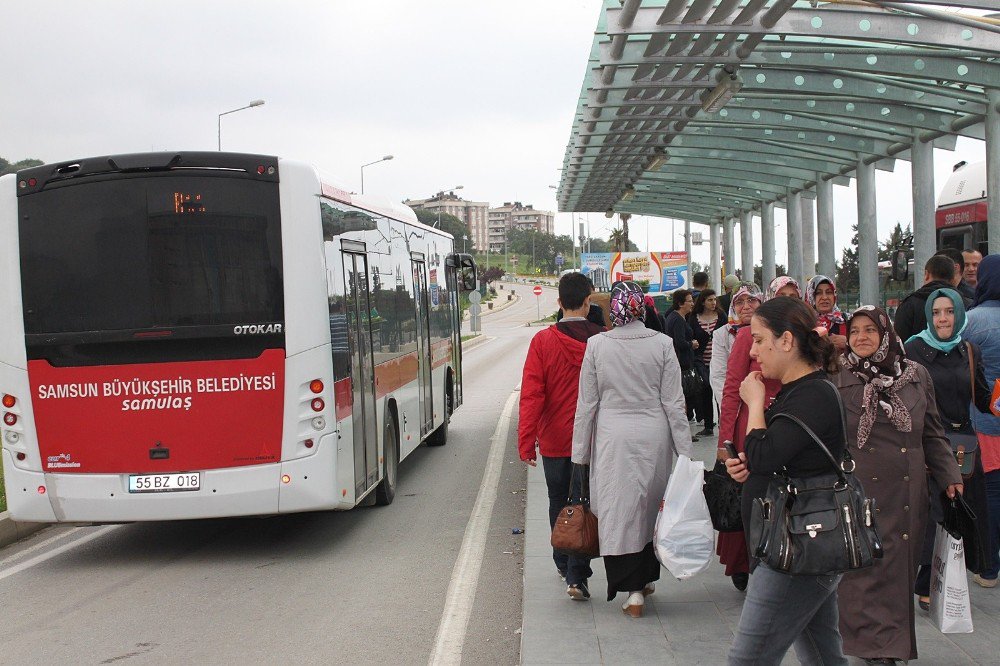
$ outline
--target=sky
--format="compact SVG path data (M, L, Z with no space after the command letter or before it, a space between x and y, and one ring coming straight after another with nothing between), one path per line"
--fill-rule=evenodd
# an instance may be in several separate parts
M377 2L226 0L37 0L0 3L0 23L6 28L0 51L8 65L0 70L4 102L0 122L0 156L14 162L28 157L54 162L98 155L156 150L216 150L218 114L263 98L265 105L221 117L222 149L274 155L312 163L356 191L360 189L360 166L390 153L395 159L365 168L365 191L394 199L421 198L462 184L461 197L497 205L514 200L555 212L555 191L573 119L602 2L598 0L381 0ZM894 173L877 172L879 237L884 239L898 220L906 224L911 216L909 164L899 159ZM630 223L631 238L643 249L661 250L683 249L683 222L635 215ZM935 150L936 190L940 190L955 162L985 160L983 142L960 139L956 152ZM857 217L854 189L834 186L837 258ZM568 234L574 219L589 220L592 236L606 238L614 223L601 213L557 214L556 233ZM784 212L778 209L776 243L780 263L784 263ZM693 261L708 263L708 244L693 249ZM756 231L756 258L760 256L759 219ZM708 237L708 227L696 224L691 227Z

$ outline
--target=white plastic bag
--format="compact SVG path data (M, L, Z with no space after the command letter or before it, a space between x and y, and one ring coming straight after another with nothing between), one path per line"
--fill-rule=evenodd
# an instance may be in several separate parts
M677 458L660 506L654 534L655 555L674 577L682 581L701 572L708 567L714 552L714 533L708 508L703 492L705 467L701 461L695 461L682 455Z
M972 633L973 628L963 540L954 538L943 526L938 525L935 539L930 596L930 617L941 633Z

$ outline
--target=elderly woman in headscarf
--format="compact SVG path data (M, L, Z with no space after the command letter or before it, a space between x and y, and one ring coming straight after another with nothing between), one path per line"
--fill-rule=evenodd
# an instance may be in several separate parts
M591 508L598 517L600 547L607 573L609 602L621 591L628 595L621 609L635 618L643 615L644 597L652 592L661 569L653 551L653 532L658 511L676 455L692 456L692 444L681 385L680 369L670 338L644 326L645 307L642 291L633 282L623 282L613 287L609 310L614 329L590 339L583 361L573 436L572 462L590 466Z
M833 378L841 393L846 410L849 450L856 464L855 474L863 483L867 496L874 499L878 508L876 517L885 555L871 567L844 576L839 588L840 625L845 653L877 664L917 658L914 607L911 597L925 532L928 509L927 472L950 498L962 490L961 475L941 425L931 377L923 366L908 359L887 314L876 306L862 306L849 319L848 348L842 357L843 370Z
M818 325L823 327L831 341L841 353L847 348L847 327L845 319L837 303L836 285L832 279L823 275L816 275L808 282L805 291L805 301L815 309L818 315Z
M904 345L907 357L926 368L934 385L937 408L947 436L952 442L952 450L966 442L971 442L963 456L969 460L969 473L963 474L966 500L971 504L977 516L987 516L985 480L982 463L976 447L976 434L971 422L970 404L974 404L979 412L989 413L990 391L985 379L979 347L961 337L967 323L964 300L956 290L941 288L930 293L924 306L928 327L910 338ZM932 557L936 533L935 524L944 518L940 499L941 490L930 478L930 511L918 575L914 588L922 609L929 610ZM988 568L984 546L981 553L973 551L972 544L965 543L966 559L969 570L977 574ZM989 532L987 520L976 520L980 545L988 544Z
M760 369L759 364L749 356L753 341L748 323L757 306L753 306L753 310L745 318L747 324L741 324L748 308L744 307L740 319L741 323L734 337L726 359L724 383L721 388L720 419L717 459L722 462L729 457L724 446L726 441L732 442L738 453L743 453L748 411L739 394L739 388L745 378L752 372ZM717 545L717 553L725 567L725 575L730 576L734 586L741 591L745 590L749 579L750 561L744 531L720 533ZM803 297L796 281L786 276L780 276L771 281L764 301L780 296ZM765 407L770 406L781 387L780 381L773 379L764 379L765 391ZM734 295L731 306L736 306L743 291L742 286Z

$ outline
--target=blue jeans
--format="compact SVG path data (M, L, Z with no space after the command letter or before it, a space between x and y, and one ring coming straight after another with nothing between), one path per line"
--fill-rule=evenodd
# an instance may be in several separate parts
M985 473L986 492L988 508L989 536L988 553L990 557L989 566L983 570L981 577L985 579L996 579L1000 573L1000 469Z
M548 492L550 527L553 527L561 509L566 506L567 497L580 497L582 479L578 478L571 488L573 464L570 457L542 457L542 463ZM590 559L567 555L553 550L553 558L558 570L565 573L567 584L576 585L586 581L593 573L589 565Z
M792 644L800 662L805 666L845 666L849 663L843 652L839 624L837 589L842 576L792 576L774 571L759 564L751 575L738 627L728 659L729 666L778 666Z

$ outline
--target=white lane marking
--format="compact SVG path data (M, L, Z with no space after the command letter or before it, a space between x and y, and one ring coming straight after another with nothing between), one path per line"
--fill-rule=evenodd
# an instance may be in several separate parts
M20 551L0 560L0 567L14 560L22 559L27 555L51 544L57 541L65 539L79 531L85 529L84 527L76 527L67 531L56 534Z
M21 572L67 551L82 545L120 527L120 525L111 525L99 529L77 540L41 554L4 570L0 571L0 581Z
M494 434L483 479L463 540L453 571L433 650L428 663L433 666L448 664L460 664L467 627L477 589L491 515L498 491L504 451L509 431L513 409L518 401L520 385L517 386L508 399Z

